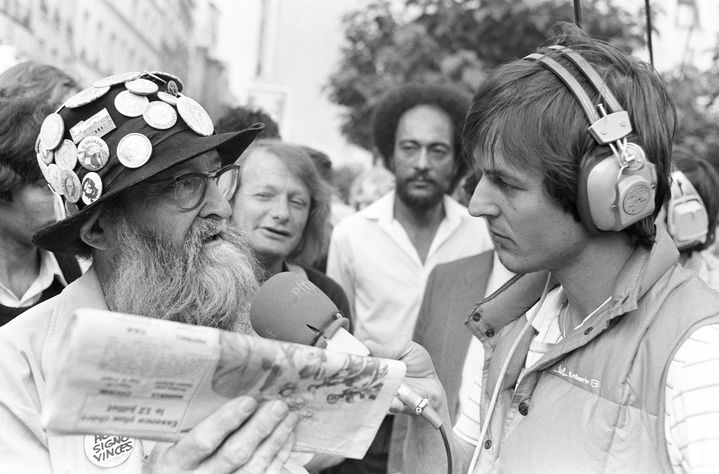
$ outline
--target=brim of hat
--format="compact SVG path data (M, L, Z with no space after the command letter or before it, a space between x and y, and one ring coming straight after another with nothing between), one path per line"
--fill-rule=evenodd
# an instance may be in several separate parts
M32 241L35 245L55 253L71 253L80 246L79 239L80 228L87 218L104 202L127 189L156 175L161 172L216 148L220 156L222 166L234 163L264 128L263 124L256 124L244 130L207 136L200 136L188 129L179 132L153 147L153 156L163 156L167 159L151 159L140 168L126 170L113 184L111 191L103 194L101 199L85 207L77 213L61 221L45 226L33 235ZM171 152L172 156L167 157Z

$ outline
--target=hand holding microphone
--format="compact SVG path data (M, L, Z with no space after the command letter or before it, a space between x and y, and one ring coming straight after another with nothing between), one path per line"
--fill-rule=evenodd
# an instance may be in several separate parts
M370 342L369 349L347 331L348 321L339 311L332 301L318 288L310 282L293 273L283 272L275 275L266 281L259 289L252 304L250 317L254 330L263 337L325 348L332 350L366 356L371 352L373 356L391 358L413 363L410 367L418 367L420 373L408 373L407 377L434 377L435 383L425 383L422 391L426 393L440 392L434 398L443 396L441 385L434 374L434 369L428 354L417 344L407 341L385 345ZM429 400L402 383L395 396L403 403L403 409L393 403L393 408L399 411L424 416L436 429L443 425L443 419L431 405Z

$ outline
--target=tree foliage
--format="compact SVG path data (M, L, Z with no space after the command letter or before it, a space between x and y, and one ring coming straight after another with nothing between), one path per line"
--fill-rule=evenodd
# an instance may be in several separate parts
M490 69L504 62L530 53L545 40L551 25L560 20L573 21L572 2L565 0L536 0L523 2L514 0L374 0L361 9L344 16L345 40L338 69L331 76L327 87L332 101L346 107L342 128L343 134L350 142L371 150L370 120L375 100L385 91L398 84L411 82L447 84L472 93ZM610 41L624 51L632 51L643 45L643 26L640 18L608 0L583 0L582 5L585 30L594 37Z
M665 74L665 79L676 105L679 125L676 143L683 145L697 155L706 159L719 171L719 65L717 61L719 54L719 47L715 55L714 66L706 71L700 71L692 67L686 68L673 74Z

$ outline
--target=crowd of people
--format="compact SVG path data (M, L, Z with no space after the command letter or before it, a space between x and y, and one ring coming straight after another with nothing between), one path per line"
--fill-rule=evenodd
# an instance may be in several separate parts
M524 58L508 62L485 78L472 98L439 84L402 84L377 98L372 123L374 146L385 170L357 181L357 189L373 186L382 192L350 210L333 187L332 159L318 149L282 139L278 124L259 109L237 106L216 122L183 91L182 79L163 72L118 73L82 89L76 80L55 67L26 61L0 74L0 416L0 469L4 472L204 472L439 473L451 464L456 472L712 472L719 467L719 370L719 260L713 253L719 207L719 176L711 164L674 143L678 123L672 99L653 68L568 24L558 24L549 41ZM317 454L303 459L292 454L297 414L282 400L260 402L247 395L229 400L173 443L131 438L128 453L116 466L97 464L87 452L87 436L48 434L43 421L57 351L74 310L85 307L122 312L255 335L248 313L255 293L265 279L289 271L317 285L350 321L349 330L376 355L406 363L405 384L439 413L449 431L447 440L418 414L421 407L393 403L363 460Z

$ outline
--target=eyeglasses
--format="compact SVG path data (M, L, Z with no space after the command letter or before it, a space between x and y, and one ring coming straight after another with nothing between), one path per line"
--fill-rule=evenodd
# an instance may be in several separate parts
M167 183L167 187L171 189L175 202L179 208L186 211L190 211L195 209L201 205L206 195L210 180L213 179L223 197L229 201L234 194L238 186L239 178L240 165L235 164L231 164L211 173L205 172L191 172L175 177L153 180L153 184L158 184Z

